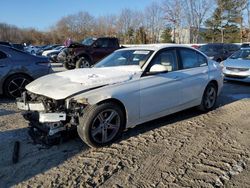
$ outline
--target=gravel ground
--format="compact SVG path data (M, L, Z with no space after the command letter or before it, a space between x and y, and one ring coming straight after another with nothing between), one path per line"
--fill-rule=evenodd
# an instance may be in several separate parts
M48 148L41 145L34 145L27 133L27 123L23 118L13 102L0 96L0 187L118 187L237 187L250 187L250 109L250 85L231 82L225 84L222 93L217 102L218 106L215 110L203 115L195 109L191 109L153 121L140 125L123 133L122 138L115 143L108 147L94 149L88 148L78 137L65 143ZM18 164L12 164L12 154L15 141L20 141L20 154Z

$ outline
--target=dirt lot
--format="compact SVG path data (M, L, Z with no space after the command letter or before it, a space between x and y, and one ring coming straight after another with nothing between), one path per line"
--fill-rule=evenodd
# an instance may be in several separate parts
M13 102L0 96L0 187L8 187L12 186L21 187L131 187L244 187L250 187L250 85L235 83L225 83L224 89L218 101L217 109L206 114L200 114L196 109L191 109L138 126L125 132L120 140L108 147L96 149L89 149L78 137L60 145L47 148L41 145L34 145L27 133L27 123L22 117ZM15 141L20 141L20 157L18 164L12 164L12 154Z

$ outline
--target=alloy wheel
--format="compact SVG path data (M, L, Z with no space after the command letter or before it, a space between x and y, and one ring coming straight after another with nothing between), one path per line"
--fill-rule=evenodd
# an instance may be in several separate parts
M8 87L8 92L10 95L11 96L15 98L20 97L22 93L25 89L25 86L29 83L31 82L27 79L23 77L15 77L17 78L13 78L9 83L7 89Z
M216 91L214 87L209 87L206 92L205 99L205 105L207 109L209 109L213 107L215 103L216 99Z
M87 60L83 59L81 61L80 68L89 68L90 66L89 62Z
M115 110L111 109L107 109L99 113L93 121L92 124L90 132L91 134L92 139L96 142L100 144L106 143L112 140L117 134L120 128L121 124L121 119L119 115Z

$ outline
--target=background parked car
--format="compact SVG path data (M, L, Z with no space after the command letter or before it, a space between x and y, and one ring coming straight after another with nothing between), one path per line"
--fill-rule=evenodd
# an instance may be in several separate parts
M10 42L0 41L0 45L3 45L7 46L12 47L12 44Z
M59 44L54 44L52 45L48 45L44 47L39 49L36 53L36 55L40 55L41 56L44 51L51 50L59 46L62 46Z
M12 43L12 47L13 47L20 50L24 51L24 45L19 43Z
M222 63L223 67L223 72L225 76L225 79L229 80L233 80L246 82L250 82L250 47L246 48L243 48L232 55L226 60Z
M217 43L210 43L208 44L203 45L198 49L202 52L208 56L209 58L218 62L220 62L226 59L236 51L240 49L240 46L235 44L231 44Z
M57 57L60 52L65 49L65 46L59 46L51 50L47 50L42 53L42 55L48 57L51 61L52 62L56 62L54 63L58 62L57 59Z
M79 68L89 67L93 65L97 62L102 59L116 50L120 48L119 42L118 38L112 37L105 37L95 38L89 37L91 38L87 38L80 43L72 43L58 55L58 60L63 63L63 64L66 69L70 69Z
M59 52L66 47L64 46L59 46L50 50L44 50L42 54L44 56L48 56L50 53Z
M31 55L28 53L8 46L0 45L0 94L5 94L6 96L14 98L19 97L24 90L24 87L33 80L44 75L48 74L51 70L50 64L48 58L44 57L39 57Z
M33 55L35 55L38 51L40 48L36 46L30 45L25 47L24 46L24 50L29 53Z
M241 48L250 48L250 43L242 43L241 46Z

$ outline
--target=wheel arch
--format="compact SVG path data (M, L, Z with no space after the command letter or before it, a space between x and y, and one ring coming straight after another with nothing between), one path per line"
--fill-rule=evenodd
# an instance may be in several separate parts
M14 76L22 75L28 77L32 82L34 79L34 78L28 74L26 73L20 72L16 72L11 74L10 74L5 77L3 81L1 87L0 85L1 89L0 90L1 94L7 95L8 97L8 94L6 94L6 90L5 89L8 79Z
M219 83L218 85L218 82L215 80L211 80L207 85L207 86L211 83L215 85L218 92Z
M6 82L8 79L9 78L13 76L19 75L23 75L28 77L32 80L34 80L34 78L28 74L26 73L20 72L16 72L11 74L10 74L7 76L5 78L2 85L2 89L3 89L6 83Z
M91 56L89 54L85 53L80 53L82 54L78 54L76 58L76 60L78 60L83 57L89 59L92 63L93 60Z
M124 129L125 129L127 122L128 118L127 116L127 112L125 107L123 103L119 100L115 98L107 98L109 99L105 99L103 100L98 102L97 105L98 105L109 102L117 104L121 109L123 113L125 118L125 122Z

